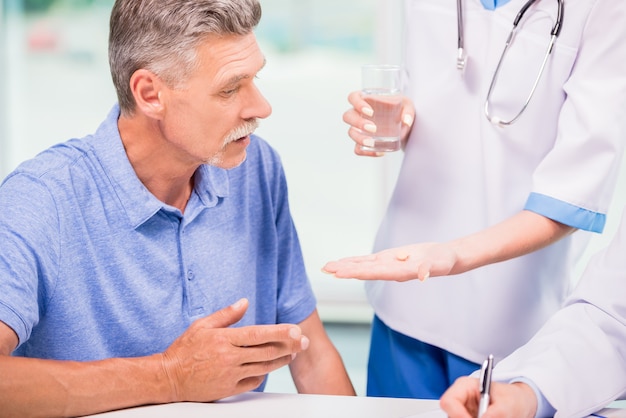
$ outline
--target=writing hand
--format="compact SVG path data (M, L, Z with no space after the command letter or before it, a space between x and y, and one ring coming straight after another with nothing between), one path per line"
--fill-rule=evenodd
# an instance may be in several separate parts
M537 405L537 400L531 387L523 383L515 383L511 384L493 382L491 389L491 402L482 418L531 418L535 416ZM440 407L451 418L472 418L477 416L480 396L479 384L478 379L470 377L461 377L443 394L440 400Z

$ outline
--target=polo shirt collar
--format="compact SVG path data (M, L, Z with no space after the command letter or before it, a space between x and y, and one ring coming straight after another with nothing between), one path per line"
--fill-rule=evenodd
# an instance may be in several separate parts
M92 145L96 157L102 166L109 181L133 228L137 228L148 220L161 210L172 212L180 211L158 200L143 184L137 176L126 154L120 135L117 122L120 115L119 105L117 103L112 109L107 117L97 130L93 138ZM228 175L225 169L207 165L201 165L194 175L194 192L197 196L200 205L207 208L217 205L219 198L228 196L229 190L229 182Z

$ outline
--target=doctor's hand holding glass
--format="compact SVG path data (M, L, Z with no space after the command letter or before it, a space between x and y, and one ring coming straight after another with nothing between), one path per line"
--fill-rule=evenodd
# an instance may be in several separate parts
M368 299L374 309L367 389L369 396L437 398L460 376L471 374L491 352L498 361L526 342L560 306L569 289L573 267L590 237L585 231L602 233L621 164L626 126L626 3L611 0L579 1L547 0L467 0L463 1L405 0L403 84L403 160L392 196L376 237L372 254L344 258L327 263L322 269L338 278L365 279ZM351 107L343 116L358 155L377 156L377 152L365 151L375 131L363 115L369 111L359 92L348 95Z
M396 151L402 148L410 131L415 113L413 106L409 98L401 94L401 67L395 65L375 64L369 64L362 67L362 90L351 93L348 99L353 107L345 112L343 119L350 126L349 135L355 142L355 153L359 155L376 156L382 156L385 152Z

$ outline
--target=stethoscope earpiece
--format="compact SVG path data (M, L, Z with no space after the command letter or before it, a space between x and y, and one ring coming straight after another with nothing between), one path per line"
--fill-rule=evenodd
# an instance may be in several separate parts
M465 70L466 64L466 58L465 53L463 48L459 48L458 50L457 59L457 69L463 72Z

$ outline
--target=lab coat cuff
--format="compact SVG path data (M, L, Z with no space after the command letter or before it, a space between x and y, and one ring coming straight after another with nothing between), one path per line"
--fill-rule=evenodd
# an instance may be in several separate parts
M606 215L602 213L594 212L571 204L539 193L531 193L525 205L524 209L534 212L561 223L583 230L600 233L603 231L606 221Z
M535 383L531 380L527 378L523 377L519 377L510 380L509 383L513 383L518 382L524 383L531 387L535 394L537 401L537 410L534 418L544 418L553 417L557 410L552 406L539 389Z

